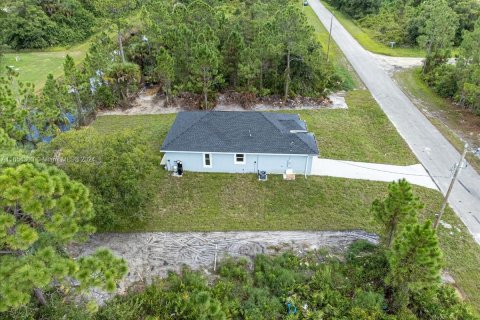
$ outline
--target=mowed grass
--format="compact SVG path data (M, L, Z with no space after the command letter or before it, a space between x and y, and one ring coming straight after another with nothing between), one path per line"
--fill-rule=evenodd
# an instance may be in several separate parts
M7 53L2 61L3 66L11 66L19 70L19 80L23 82L29 82L34 84L37 90L40 90L44 85L48 74L52 74L56 78L63 75L63 64L67 54L71 56L77 64L83 61L89 46L90 42L88 41L80 45L75 46L69 49L63 49L59 48L46 51L37 51L25 52Z
M405 93L410 96L415 105L422 111L444 136L460 153L464 150L465 138L473 149L480 147L480 117L465 109L461 109L448 100L441 97L432 90L421 78L421 68L414 68L398 72L394 76L396 81L398 82ZM476 170L480 173L480 159L471 153L467 153L467 159Z
M368 91L364 90L355 90L347 93L346 98L348 109L326 110L306 110L284 111L291 113L299 114L301 119L306 121L309 131L314 132L319 146L321 157L334 159L402 165L411 165L419 162L416 158ZM175 116L170 114L161 114L161 115L127 116L100 116L93 125L98 131L107 133L128 128L145 129L146 134L150 135L153 146L159 150L164 137L174 120Z
M0 77L6 65L18 68L20 81L33 83L37 90L41 90L45 84L47 76L51 73L56 78L63 76L63 64L67 54L73 58L76 64L81 64L86 56L88 50L96 35L93 35L83 42L69 47L55 47L37 51L33 50L29 50L7 53L1 62L1 66ZM127 20L132 29L142 25L141 10L133 11ZM117 36L114 30L107 28L106 32L113 40Z
M172 177L160 166L145 182L145 188L156 191L149 208L150 215L143 224L133 224L128 221L119 231L125 232L160 231L187 232L192 231L273 230L350 230L359 229L371 232L381 232L369 211L372 200L386 196L388 183L325 177L299 177L294 181L283 181L280 176L269 175L269 181L261 183L252 174L206 174L186 172L183 178ZM408 164L415 163L415 159L368 93L364 91L353 91L346 96L351 109L344 110L297 111L316 135L324 157L363 161L381 160L386 163ZM480 249L456 215L448 208L444 220L452 225L452 229L439 228L439 234L445 255L445 269L451 273L464 297L480 311ZM136 129L150 138L152 152L159 152L161 144L175 118L174 114L161 115L119 116L101 116L92 126L101 133L116 133L128 128ZM414 186L415 193L426 205L422 213L422 219L433 218L441 205L442 195L434 190Z
M385 44L381 43L374 39L371 31L358 25L354 20L347 15L337 10L324 1L320 2L330 11L331 11L338 20L343 26L365 49L374 53L390 56L405 57L421 57L425 56L425 51L419 48L403 47L396 47L392 48Z

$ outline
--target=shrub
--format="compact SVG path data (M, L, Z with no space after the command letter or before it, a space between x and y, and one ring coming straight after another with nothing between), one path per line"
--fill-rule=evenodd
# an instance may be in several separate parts
M140 79L140 67L133 63L115 63L110 66L107 70L104 77L107 82L109 83L116 98L119 103L123 108L129 106L129 101L135 96L139 89Z
M328 0L333 6L349 15L351 18L358 19L370 14L377 13L382 3L382 0Z
M454 96L458 90L458 77L456 67L452 65L442 64L434 69L433 73L431 82L434 89L436 93L443 97L448 97L450 98Z
M145 178L151 174L159 160L159 155L152 154L151 150L148 146L148 141L142 137L142 132L127 130L120 134L100 134L92 129L66 132L47 144L40 145L37 155L50 158L56 157L56 165L64 170L72 178L80 181L90 188L96 213L94 224L101 230L109 230L134 223L141 223L146 215L145 209L151 198L151 192L147 186L143 185Z
M377 288L354 281L350 284L352 264L358 267L372 258L384 255L378 252L379 248L365 242L357 242L351 248L344 258L325 258L324 253L316 252L302 257L298 257L289 252L276 256L259 255L252 261L255 269L251 270L249 261L229 258L222 262L218 273L207 277L201 272L185 268L179 273L170 273L165 279L158 279L141 291L132 291L123 296L118 296L106 303L96 314L92 314L89 318L98 320L177 319L253 319L312 319L399 320L429 320L433 319L470 320L478 319L469 307L460 302L452 289L444 286L426 291L417 290L413 294L411 306L400 314L394 314L386 308L388 295L383 292L385 272L371 270L369 264L365 264L363 269L357 268L358 276L362 271L376 275L375 281L383 284ZM71 301L67 300L64 307L53 301L52 306L58 306L57 312L51 308L42 308L35 313L30 311L17 314L28 319L63 319L61 314L70 319L79 319L83 316L87 317L83 306L75 307ZM282 280L287 273L289 279L295 279L295 283Z
M480 86L473 84L469 83L465 83L463 87L462 95L464 104L471 109L478 115L480 115Z

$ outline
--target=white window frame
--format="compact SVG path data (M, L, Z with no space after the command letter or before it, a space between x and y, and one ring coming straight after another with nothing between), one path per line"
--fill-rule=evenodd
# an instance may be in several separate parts
M212 159L212 154L210 153L204 153L202 154L203 160L202 158L203 163L203 167L208 168L212 168L213 164ZM207 165L206 162L206 155L210 156L209 157L210 163L210 165Z
M234 162L235 164L244 165L246 164L246 154L244 153L235 153L234 156ZM237 155L243 155L243 161L237 161Z

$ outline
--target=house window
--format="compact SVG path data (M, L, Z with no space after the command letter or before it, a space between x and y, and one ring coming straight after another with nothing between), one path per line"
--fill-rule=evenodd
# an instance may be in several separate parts
M235 154L235 164L245 164L245 154Z
M212 154L206 153L204 155L204 167L212 167L212 160L211 155Z

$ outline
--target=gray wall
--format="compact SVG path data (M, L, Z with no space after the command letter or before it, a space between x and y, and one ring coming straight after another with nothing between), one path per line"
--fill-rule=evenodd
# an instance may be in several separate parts
M211 153L212 167L208 168L203 166L203 153L193 153L165 152L165 163L171 171L175 161L179 160L183 162L184 171L201 172L213 172L236 173L255 173L259 170L269 173L283 173L288 169L292 169L295 174L304 174L307 159L308 159L307 168L307 174L311 173L312 156L300 155L277 155L255 154L245 154L245 164L235 164L235 154L227 153Z

